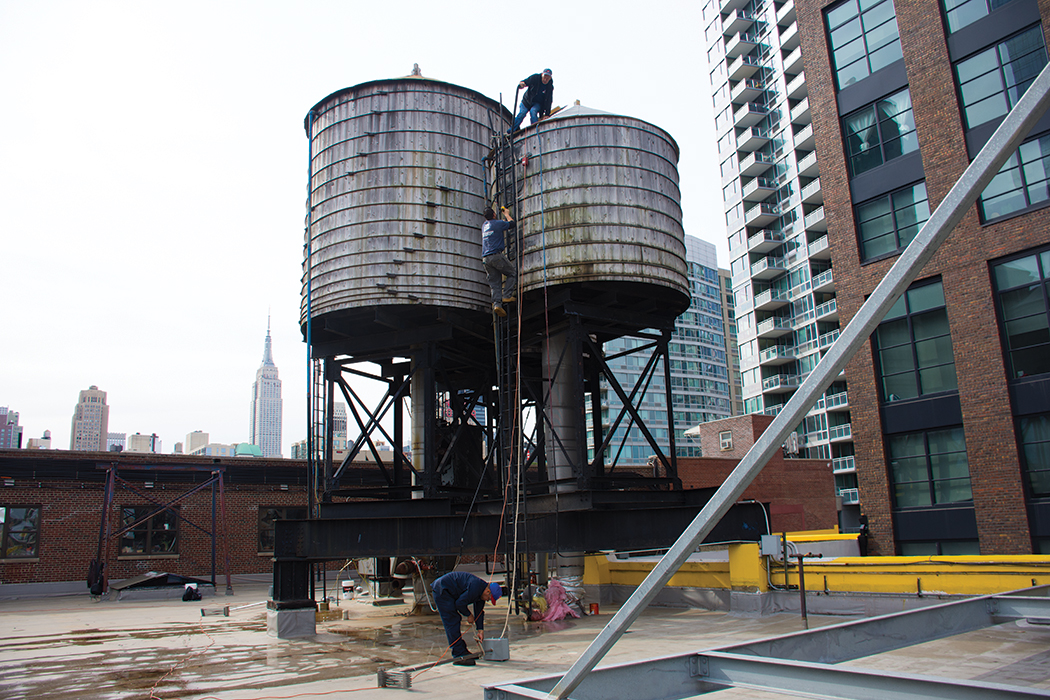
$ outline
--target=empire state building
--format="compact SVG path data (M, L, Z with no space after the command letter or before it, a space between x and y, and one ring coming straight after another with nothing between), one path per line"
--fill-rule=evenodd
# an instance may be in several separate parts
M257 371L252 393L250 423L250 442L260 448L264 457L281 457L282 435L282 409L281 382L277 368L273 361L272 355L270 331L268 324L262 363Z

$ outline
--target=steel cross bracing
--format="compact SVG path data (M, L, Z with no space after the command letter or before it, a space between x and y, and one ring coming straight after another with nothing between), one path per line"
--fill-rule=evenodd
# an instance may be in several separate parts
M550 698L559 700L571 694L646 607L758 474L805 414L862 346L898 298L919 275L926 264L1050 106L1050 65L1041 72L962 175L814 369L707 504L597 637L549 692Z
M602 668L590 672L569 697L575 700L602 700L613 697L629 697L633 700L679 700L733 687L827 698L890 700L913 698L941 698L955 700L982 700L986 698L1048 698L1050 691L1019 686L927 676L886 673L837 664L1011 622L1027 620L1050 621L1050 587L1045 586L998 595L980 597L822 627L818 629L729 646ZM485 687L485 700L510 700L514 698L547 698L560 677L553 676Z

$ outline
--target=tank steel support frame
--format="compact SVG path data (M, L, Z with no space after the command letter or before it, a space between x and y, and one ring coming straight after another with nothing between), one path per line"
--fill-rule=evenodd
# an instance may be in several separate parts
M659 592L715 524L751 483L793 429L861 347L899 297L920 274L923 268L1034 126L1050 106L1050 69L1048 65L1039 75L949 192L811 373L703 509L597 637L550 692L550 698L560 700L569 696Z

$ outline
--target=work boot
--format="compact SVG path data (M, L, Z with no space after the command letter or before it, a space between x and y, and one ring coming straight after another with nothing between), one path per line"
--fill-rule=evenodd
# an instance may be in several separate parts
M505 303L512 303L516 301L516 297L513 295L508 295L510 296L505 296L502 298L502 302Z
M459 657L454 657L453 661L453 665L464 666L475 666L476 662L475 659L469 656L461 656Z
M501 303L493 303L493 312L500 317L506 318L507 314Z

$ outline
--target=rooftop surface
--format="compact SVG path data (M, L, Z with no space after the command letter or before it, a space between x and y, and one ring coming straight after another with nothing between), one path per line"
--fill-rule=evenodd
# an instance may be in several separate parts
M392 670L440 661L447 643L437 615L408 616L409 604L376 607L365 599L337 601L350 619L318 623L316 637L280 641L266 632L267 584L234 581L233 595L206 596L203 601L183 602L180 598L103 600L95 603L88 595L0 601L0 627L4 632L0 656L0 697L63 700L145 698L245 700L310 697L396 700L409 694L426 697L481 700L484 687L564 672L608 622L614 610L602 608L599 615L555 623L525 623L502 603L487 613L486 635L510 640L510 660L503 662L479 661L475 668L441 664L413 672L411 690L377 687L377 669ZM854 667L895 674L910 673L1021 686L1050 694L1050 627L1017 621L848 663ZM650 607L613 648L600 666L719 647L803 630L799 616L784 613L758 619L696 609ZM717 692L719 698L771 698L783 695L737 688ZM809 616L810 628L843 622L844 617ZM231 607L229 616L201 614ZM622 697L632 697L628 687Z

